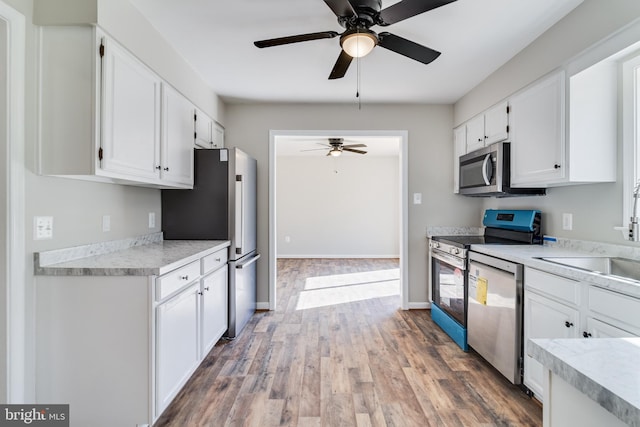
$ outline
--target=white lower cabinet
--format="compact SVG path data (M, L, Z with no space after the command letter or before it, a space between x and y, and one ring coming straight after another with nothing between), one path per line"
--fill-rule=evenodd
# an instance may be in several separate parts
M186 260L171 271L159 276L36 276L36 379L36 396L39 403L57 402L70 404L72 427L90 426L97 427L152 425L171 402L227 328L227 248L205 254L200 258Z
M543 338L606 338L640 336L640 299L595 286L587 282L581 282L527 267L524 276L524 367L523 382L541 402L544 398L544 390L545 370L542 365L527 354L528 339Z
M556 302L551 299L525 289L524 296L524 333L525 343L531 338L574 338L578 336L579 326L579 311L575 308ZM534 394L538 398L542 400L544 388L543 382L544 366L528 355L525 350L524 361L524 383Z
M223 267L204 277L201 281L200 297L201 305L201 344L200 357L204 358L215 344L222 336L228 328L228 268L225 264Z
M157 332L156 345L156 412L161 413L168 405L188 379L198 365L200 360L198 333L198 321L200 293L200 284L197 282L190 285L175 296L157 306L156 311Z

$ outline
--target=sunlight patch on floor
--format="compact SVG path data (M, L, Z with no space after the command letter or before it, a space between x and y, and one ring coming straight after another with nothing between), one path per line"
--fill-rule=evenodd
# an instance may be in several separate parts
M399 295L399 269L382 270L354 273L312 277L306 279L304 289L299 296L296 309L301 310L334 305L376 298Z

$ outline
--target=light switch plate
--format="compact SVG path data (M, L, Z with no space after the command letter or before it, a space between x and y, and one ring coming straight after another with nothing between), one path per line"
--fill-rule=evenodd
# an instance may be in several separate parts
M149 212L148 217L148 226L150 229L155 228L155 223L156 225L155 218L155 212Z
M109 232L111 229L110 215L103 215L102 220L102 231L105 232Z
M422 194L420 193L414 193L413 196L413 204L418 205L422 203Z
M565 230L572 230L572 222L573 218L571 213L563 213L562 216L562 229Z
M34 219L34 240L41 240L52 239L53 235L53 217L49 216L35 216Z

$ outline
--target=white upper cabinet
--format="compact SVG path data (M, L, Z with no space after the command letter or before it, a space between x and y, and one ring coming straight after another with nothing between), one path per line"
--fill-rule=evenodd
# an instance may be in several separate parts
M196 108L194 113L195 127L195 145L202 148L224 148L224 130L221 125L220 125L200 110Z
M484 121L484 115L482 114L477 116L465 123L466 133L466 153L472 152L485 146L485 142Z
M193 143L194 139L193 128L193 106L186 98L166 83L162 87L162 131L161 160L159 164L162 179L177 183L184 184L189 186L193 184L194 175L193 160Z
M590 67L567 78L565 71L556 72L536 82L510 98L510 118L512 167L511 184L515 187L544 187L584 183L611 182L616 181L617 125L617 74L615 62L604 62Z
M564 95L564 72L559 72L541 80L510 98L511 142L511 186L539 185L564 178L565 168Z
M459 193L459 157L466 153L466 125L462 125L454 129L454 136L453 159L453 174L454 192L455 194Z
M102 38L102 89L102 103L101 107L102 135L98 156L100 164L96 174L125 178L129 175L153 182L160 176L157 168L160 164L160 131L159 127L161 106L160 100L161 86L160 78L119 45L106 38Z
M39 27L39 119L38 138L39 170L41 174L160 188L191 188L193 184L193 107L189 101L167 85L161 78L127 50L104 34L99 28L86 26L56 26L52 27Z
M482 148L487 145L508 139L509 135L509 112L507 100L494 106L465 123L466 133L466 153Z
M493 144L493 143L506 140L509 138L509 106L507 100L488 109L484 114L485 136L485 145Z

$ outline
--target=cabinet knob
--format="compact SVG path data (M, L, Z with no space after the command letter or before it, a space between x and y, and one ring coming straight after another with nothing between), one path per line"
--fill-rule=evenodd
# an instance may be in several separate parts
M199 291L197 291L198 296L199 295L203 295L203 292Z
M221 260L221 258L216 258L215 260L216 262L220 262Z
M558 164L554 164L554 169L560 169L561 167L562 166Z
M573 322L565 321L565 326L568 328L573 326L575 324L571 323Z
M484 139L488 139L488 136L484 136Z
M584 331L582 335L583 335L584 338L588 338L592 337L592 334L585 331Z
M482 138L478 138L478 142L482 142L484 140Z
M170 168L166 167L162 170L167 171L169 171L169 169Z
M209 286L205 287L204 288L205 291L209 291L211 289L208 287Z
M183 276L178 277L182 280L188 280L189 278L189 276L187 275Z
M160 167L159 165L154 168L157 170L161 170L161 165Z

